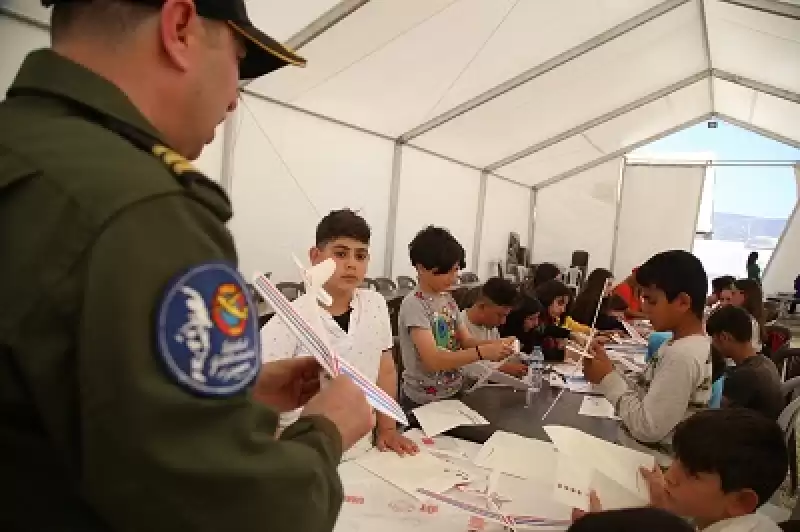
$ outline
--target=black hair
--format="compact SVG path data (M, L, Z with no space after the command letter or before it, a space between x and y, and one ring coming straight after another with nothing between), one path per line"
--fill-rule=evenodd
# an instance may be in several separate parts
M711 281L712 288L712 292L717 295L718 295L724 290L733 288L735 278L729 275L725 275L716 278Z
M755 319L759 326L759 331L762 340L765 336L765 329L764 331L765 318L763 292L761 285L757 281L750 279L740 279L735 281L734 285L735 289L742 291L745 295L745 300L742 307Z
M321 249L331 242L339 238L350 238L366 245L370 243L371 232L370 228L365 219L350 209L333 210L321 220L317 226L316 233L316 247Z
M427 226L416 235L409 245L409 253L412 266L421 266L435 274L443 274L449 272L455 265L462 269L466 267L465 250L452 234L446 229L433 226Z
M758 252L754 251L748 255L747 261L747 265L750 265L756 263L759 257L759 256Z
M555 300L560 297L571 297L572 293L569 287L561 281L554 279L546 282L536 288L535 293L536 297L546 310L548 309ZM549 313L545 312L545 320L550 320ZM556 323L555 325L560 325L560 323Z
M622 312L626 311L629 307L628 302L624 298L617 294L611 294L607 299L604 304L604 308L601 308L601 311L612 312Z
M588 513L578 519L568 528L568 532L640 532L644 530L649 530L655 532L693 532L694 528L684 519L676 515L661 509L645 507L647 508L633 508L610 510L594 513Z
M574 320L582 324L591 326L593 321L596 309L602 298L603 300L602 305L607 307L607 299L603 298L608 279L613 277L612 273L607 269L597 268L590 273L582 290L573 303L570 314Z
M507 317L505 323L499 326L498 328L503 337L508 337L513 336L520 340L523 352L531 352L533 348L533 331L524 332L524 322L531 316L540 315L544 309L542 305L537 299L523 295L520 300L518 307L511 311Z
M709 336L714 336L724 332L730 334L737 342L746 343L751 342L753 333L751 317L746 310L731 305L727 305L715 310L708 318L706 324L706 331Z
M682 292L690 298L690 307L694 315L698 318L702 318L705 306L708 281L706 273L700 260L692 254L683 250L672 250L656 254L644 263L636 272L636 282L643 287L653 287L664 292L668 301L672 303Z
M487 280L480 290L480 298L487 300L495 305L507 307L514 307L517 303L519 299L519 293L513 284L508 280L498 277L494 277Z
M550 263L542 263L536 267L533 278L533 289L537 288L544 283L557 278L561 274L561 270L557 265Z
M775 421L754 410L733 407L700 411L678 424L674 433L673 446L676 458L688 473L694 475L701 473L718 474L722 491L726 494L747 488L757 493L759 506L768 501L785 479L789 464L787 447L781 430Z

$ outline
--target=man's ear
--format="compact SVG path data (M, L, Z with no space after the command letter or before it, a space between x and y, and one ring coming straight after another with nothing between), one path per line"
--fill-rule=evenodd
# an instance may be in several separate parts
M687 294L681 291L673 302L678 304L681 308L687 310L691 308L691 297Z
M759 505L759 497L753 490L745 488L726 495L728 500L726 509L731 518L750 514L755 512Z

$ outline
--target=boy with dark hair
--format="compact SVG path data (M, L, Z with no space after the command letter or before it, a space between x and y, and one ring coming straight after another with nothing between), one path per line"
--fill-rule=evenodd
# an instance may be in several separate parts
M520 300L520 295L516 288L510 281L497 277L489 279L480 289L480 293L475 303L471 307L461 311L461 319L469 332L475 340L488 341L500 340L501 336L498 328L506 323L506 318L516 306ZM516 376L524 376L527 372L527 366L518 362L507 362L502 364L496 363L489 363L500 371Z
M788 453L782 432L775 422L752 410L741 408L724 408L699 412L676 426L673 444L676 457L665 474L658 466L651 471L642 468L641 473L649 488L651 506L663 509L691 520L702 532L777 532L781 529L769 517L756 513L757 508L767 502L785 479L789 464ZM593 494L590 498L592 511L600 511L602 503Z
M323 324L337 353L352 363L368 378L394 398L397 394L397 376L392 355L393 341L387 305L383 296L376 291L359 288L365 277L369 260L370 227L363 218L348 208L330 212L317 225L315 246L310 249L309 255L312 266L331 258L336 262L336 270L324 287L333 299L333 305L323 309ZM282 320L273 318L262 328L261 335L264 361L308 355ZM378 413L374 440L379 450L392 450L401 455L417 453L417 446L398 432L396 423L389 417ZM372 435L368 435L346 453L344 459L353 459L372 447ZM310 293L296 299L295 305L302 314L320 303ZM296 411L281 415L281 428L290 425L300 413Z
M453 397L461 391L464 383L462 367L481 360L499 361L513 354L513 339L495 340L478 340L471 335L459 312L457 304L448 290L454 285L459 269L465 267L465 250L447 229L430 226L421 230L409 245L411 263L417 271L419 284L416 290L405 297L398 314L399 340L405 368L402 381L403 405L406 410L434 401Z
M704 334L701 321L706 298L707 278L702 265L696 257L685 251L676 250L656 254L637 270L636 281L641 288L643 296L643 308L655 331L672 331L672 339L664 343L650 360L643 373L633 382L627 381L621 373L614 371L613 366L601 345L592 346L593 358L584 358L584 374L614 406L622 421L621 443L641 450L645 448L653 451L659 461L668 460L662 455L671 453L671 436L677 424L698 409L707 408L711 397L712 369L709 339Z
M784 401L780 389L781 380L774 363L763 355L757 353L752 344L752 334L751 317L743 308L728 306L719 309L710 316L706 324L706 331L712 340L712 344L724 357L733 361L736 365L728 371L723 390L722 406L736 406L748 408L758 411L776 421L784 407Z
M727 275L715 278L711 281L712 289L712 294L707 299L707 306L712 307L721 302L722 298L722 293L726 291L732 291L736 280L733 276Z

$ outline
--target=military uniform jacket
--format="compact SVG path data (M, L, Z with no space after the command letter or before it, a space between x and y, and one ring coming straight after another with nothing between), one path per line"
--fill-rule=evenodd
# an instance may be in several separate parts
M235 247L224 225L231 215L228 197L213 183L195 172L187 162L160 143L158 134L118 88L86 69L47 49L28 56L0 109L0 467L0 530L117 531L312 532L332 529L342 501L342 486L335 470L342 453L340 437L334 425L325 418L302 418L276 439L277 414L252 401L249 391L259 364L256 321L250 297L237 273ZM214 279L221 280L216 295L224 307L203 308L203 291ZM203 347L223 338L223 358L198 358ZM195 329L177 328L188 307ZM208 379L204 388L191 376Z

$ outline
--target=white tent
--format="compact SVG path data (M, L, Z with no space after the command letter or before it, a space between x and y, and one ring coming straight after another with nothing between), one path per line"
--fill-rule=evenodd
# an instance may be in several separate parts
M243 271L271 270L279 280L296 277L288 252L304 253L320 213L345 206L361 209L374 231L370 275L409 274L406 245L421 226L431 223L449 227L467 249L471 268L483 277L490 274L489 262L503 258L509 232L516 232L533 251L533 261L567 262L573 249L589 250L591 266L612 266L620 275L660 244L691 249L703 176L697 165L624 165L627 152L687 126L715 117L800 148L800 0L357 0L247 1L253 20L269 33L297 47L310 63L306 69L287 68L247 85L240 105L197 164L229 189L236 213L230 226L238 241ZM25 52L47 44L46 13L36 0L0 0L0 91L8 85ZM793 216L765 274L766 290L788 289L800 267L800 216ZM668 219L675 235L661 234Z

